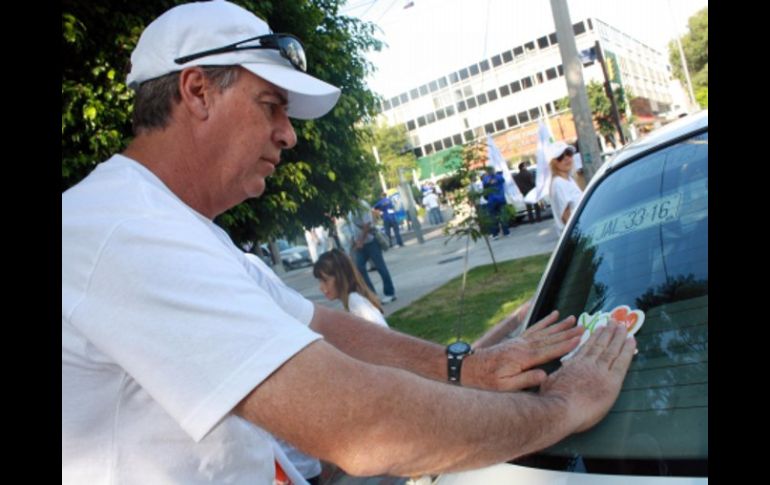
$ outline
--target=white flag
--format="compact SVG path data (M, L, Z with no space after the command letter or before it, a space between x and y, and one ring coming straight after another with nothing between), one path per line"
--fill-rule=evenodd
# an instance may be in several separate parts
M545 148L554 141L553 135L551 133L549 123L541 117L538 124L538 139L536 153L537 162L536 183L536 190L529 193L531 199L533 199L531 195L534 191L535 195L534 200L526 200L527 203L534 203L549 195L548 183L550 178L550 170L548 162L545 158Z
M514 181L507 164L500 151L489 134L487 135L488 151L488 160L487 165L493 167L496 172L502 172L505 183L504 191L505 191L506 202L513 205L515 200L523 200L523 196Z

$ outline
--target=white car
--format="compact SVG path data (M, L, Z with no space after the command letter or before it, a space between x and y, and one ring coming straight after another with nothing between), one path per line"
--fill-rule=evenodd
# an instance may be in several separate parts
M526 325L531 325L555 308L563 315L597 314L625 305L645 313L644 324L635 336L639 347L618 399L604 420L587 432L573 435L542 451L511 462L479 470L441 476L435 482L441 485L489 484L570 485L708 484L708 111L672 123L625 147L599 169L564 231L538 287ZM548 373L560 366L557 360L543 367Z

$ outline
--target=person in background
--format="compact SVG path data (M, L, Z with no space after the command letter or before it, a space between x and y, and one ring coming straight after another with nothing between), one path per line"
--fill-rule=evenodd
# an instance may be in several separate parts
M549 165L551 172L550 199L554 217L554 222L557 233L560 235L582 197L582 191L571 177L574 149L562 141L549 145L546 151L546 157L549 161Z
M384 297L381 302L388 303L396 300L395 289L379 243L375 239L374 231L378 230L373 225L372 210L366 201L360 199L357 208L350 213L349 218L351 223L349 227L352 232L352 244L351 253L356 265L370 291L377 293L367 273L366 264L367 260L371 259L382 280Z
M518 165L519 171L513 178L515 182L522 193L525 197L536 185L534 174L527 169L529 162L522 162ZM533 216L533 208L536 213L536 220L541 222L541 211L539 203L532 204L526 203L526 208L529 222L534 224L535 220Z
M438 196L432 188L423 196L422 203L424 207L428 210L428 215L429 221L431 225L435 225L443 223L443 219L441 214L439 201Z
M395 241L399 247L405 247L401 236L395 208L392 203L386 192L382 192L381 197L373 206L381 215L389 242L391 249L394 245L393 237L391 235L391 228L395 235Z
M371 291L350 259L344 252L338 249L333 249L322 254L313 267L313 276L319 280L320 290L329 301L340 300L345 310L368 321L384 326L388 326L383 314L383 308L376 295Z
M504 219L503 207L507 204L505 196L505 181L501 173L495 173L494 167L488 166L485 168L486 174L482 177L482 181L486 196L488 213L491 219L491 227L490 229L493 240L499 238L500 227L502 227L503 236L507 236L510 234L508 221Z

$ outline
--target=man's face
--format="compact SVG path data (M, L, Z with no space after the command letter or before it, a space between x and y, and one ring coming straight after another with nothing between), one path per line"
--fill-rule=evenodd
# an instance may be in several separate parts
M227 197L233 199L233 206L249 198L258 197L265 191L265 178L271 175L280 161L281 150L293 147L297 139L286 112L287 92L243 69L234 85L216 96L210 112L211 135L208 139L219 145L215 162L219 171L219 187Z

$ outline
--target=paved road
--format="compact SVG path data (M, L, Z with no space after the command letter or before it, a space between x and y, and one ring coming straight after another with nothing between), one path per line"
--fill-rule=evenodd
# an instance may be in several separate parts
M409 304L455 277L462 274L466 241L455 239L448 242L448 236L443 235L442 225L424 228L424 243L420 245L412 233L405 234L405 247L392 249L386 252L384 256L396 289L397 300L385 306L386 316ZM497 261L505 261L538 254L550 253L558 240L553 225L553 220L549 218L534 224L524 223L512 228L510 236L490 241ZM319 290L317 281L312 275L312 268L308 267L287 272L277 271L280 277L290 286L307 298L333 308L342 308L340 302L328 302ZM490 256L483 239L476 242L470 241L468 268L492 263ZM381 298L382 296L382 284L378 273L374 271L369 274Z

